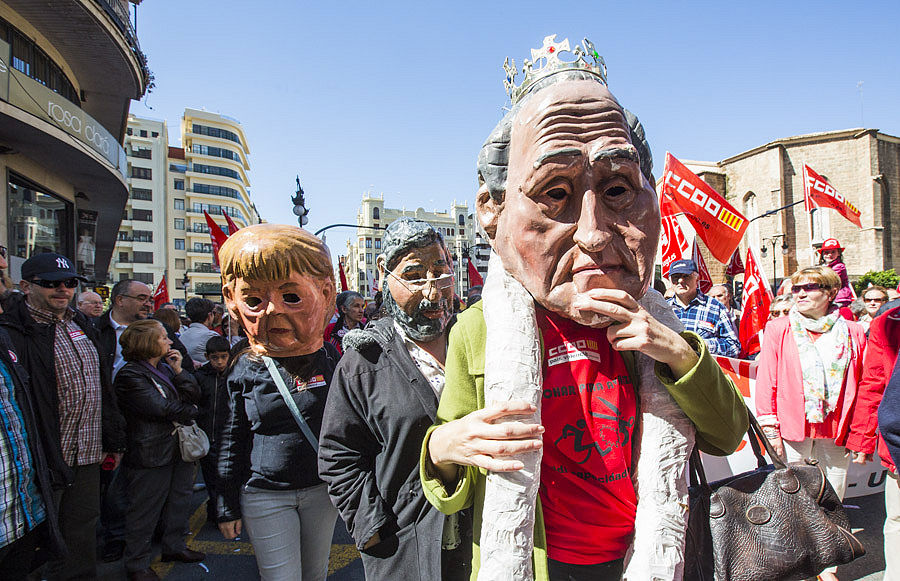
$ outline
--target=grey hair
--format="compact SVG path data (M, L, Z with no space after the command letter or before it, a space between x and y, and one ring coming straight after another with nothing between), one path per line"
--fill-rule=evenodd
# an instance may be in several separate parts
M393 270L399 260L410 250L416 248L423 248L438 243L446 249L442 235L430 223L410 217L401 217L387 226L383 238L383 253L386 270Z
M576 80L597 80L596 75L576 70L557 73L539 81L508 111L491 132L478 154L477 167L479 184L485 184L492 198L499 202L503 200L505 194L509 159L509 147L513 121L526 101L542 89L560 82ZM623 108L632 143L637 148L640 160L641 172L649 182L653 184L652 168L653 164L652 155L643 127L636 115Z

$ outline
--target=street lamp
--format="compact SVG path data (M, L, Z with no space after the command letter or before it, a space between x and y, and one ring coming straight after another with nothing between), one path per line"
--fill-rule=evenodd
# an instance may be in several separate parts
M298 222L301 227L308 223L307 215L309 211L305 206L304 192L301 186L299 175L296 176L296 183L297 189L295 193L292 197L292 201L294 205L293 212L298 218Z
M764 258L767 254L767 245L771 243L772 249L773 271L773 284L777 284L777 266L775 249L779 238L782 242L781 249L783 255L787 255L789 252L789 248L785 234L775 234L770 237L764 238L762 240L762 244L761 253Z

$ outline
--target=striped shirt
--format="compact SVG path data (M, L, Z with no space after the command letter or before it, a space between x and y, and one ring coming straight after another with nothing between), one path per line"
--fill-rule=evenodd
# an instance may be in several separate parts
M36 309L26 302L30 315L39 323L55 324L54 358L59 406L61 448L64 461L70 466L96 464L102 461L101 418L101 387L99 357L96 349L88 336L73 320L74 310L68 309L62 320L49 312Z
M717 300L706 295L698 290L696 295L686 307L674 296L667 300L687 331L695 332L706 342L711 354L737 358L740 354L741 347L735 327L729 310Z
M35 472L22 412L16 401L14 393L15 385L9 369L0 360L0 547L5 546L22 537L30 530L45 520L46 511L35 482Z

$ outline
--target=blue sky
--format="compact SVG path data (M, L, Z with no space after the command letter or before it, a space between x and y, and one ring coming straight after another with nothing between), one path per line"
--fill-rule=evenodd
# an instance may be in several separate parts
M481 144L508 104L503 84L502 60L510 55L520 65L549 33L574 43L587 36L607 62L611 92L640 117L650 141L658 175L667 149L681 159L719 160L785 136L863 126L900 136L900 50L896 43L896 24L900 19L900 2L789 2L495 2L317 2L274 0L265 2L152 0L138 6L138 36L156 78L156 88L144 101L132 104L131 113L169 121L170 139L176 140L184 107L202 108L235 117L243 124L250 145L252 196L265 220L293 223L290 199L299 172L310 209L310 231L336 222L354 222L361 195L369 189L384 194L386 205L446 209L454 199L472 202L476 188L475 159ZM343 253L350 228L329 231L328 244L335 253ZM862 109L857 83L862 81Z

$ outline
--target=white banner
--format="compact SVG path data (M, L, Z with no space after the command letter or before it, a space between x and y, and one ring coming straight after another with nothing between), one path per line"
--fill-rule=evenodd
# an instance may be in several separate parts
M719 457L702 454L703 463L707 477L710 482L722 479L734 474L738 474L756 469L757 462L746 434L737 451L728 457ZM883 491L887 471L881 464L876 452L873 461L863 465L851 464L848 472L847 487L845 498L864 496ZM717 356L717 361L725 372L732 378L744 397L749 409L755 413L755 385L758 362Z

